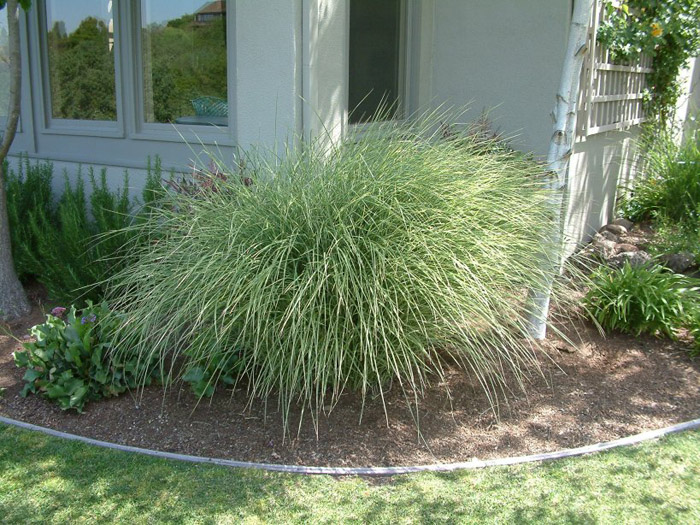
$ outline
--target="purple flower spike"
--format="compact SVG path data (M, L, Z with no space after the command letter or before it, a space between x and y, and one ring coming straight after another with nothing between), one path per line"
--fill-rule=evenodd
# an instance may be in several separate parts
M97 320L96 314L92 313L87 316L82 317L81 320L81 324L92 323L93 323Z
M57 306L52 309L50 313L54 316L59 318L63 317L64 313L66 312L66 308L64 307Z

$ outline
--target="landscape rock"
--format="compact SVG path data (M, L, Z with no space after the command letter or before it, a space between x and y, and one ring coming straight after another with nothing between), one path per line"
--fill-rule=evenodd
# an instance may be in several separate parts
M618 254L625 252L636 252L640 250L638 247L632 244L626 243L620 243L615 246L615 253Z
M616 243L620 241L619 236L607 230L603 230L603 231L597 234L608 240L615 242Z
M627 233L628 229L623 226L616 224L610 224L603 226L599 232L606 231L607 231L611 232L616 235L622 235Z
M603 260L596 252L594 248L590 245L588 245L577 253L572 256L570 260L574 267L581 271L585 274L589 274L601 265Z
M609 240L599 233L596 233L592 241L593 248L597 254L606 259L614 255L615 251L616 242L612 240Z
M631 230L634 225L635 224L631 221L624 218L617 218L610 223L610 224L624 227L627 231Z
M682 253L666 254L660 257L660 262L666 267L675 273L682 273L695 266L695 258L693 254L688 252L680 252Z
M607 264L615 268L622 268L626 262L629 262L630 266L637 267L645 266L651 263L652 259L650 255L646 252L641 250L634 252L622 252L607 259Z
M576 352L577 352L577 348L574 345L564 341L558 341L556 345L556 349L561 352L566 353L572 354Z

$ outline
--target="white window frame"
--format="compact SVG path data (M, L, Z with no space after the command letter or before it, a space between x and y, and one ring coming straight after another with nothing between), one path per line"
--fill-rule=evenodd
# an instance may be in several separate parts
M128 141L143 143L144 161L149 154L163 149L155 144L151 148L148 143L173 143L173 147L183 148L190 144L229 147L236 145L235 68L235 0L228 0L226 18L227 44L227 96L229 107L228 126L224 127L162 123L147 123L143 117L142 64L140 44L141 22L141 0L113 0L112 11L114 38L115 74L115 88L117 115L116 121L103 121L60 119L52 117L48 64L46 3L42 0L36 0L32 5L28 20L28 31L34 35L27 40L30 52L32 85L36 91L34 96L39 114L35 120L36 132L50 151L60 150L65 147L65 141L58 137L93 137L97 139ZM87 162L115 162L108 155L109 142L101 142L96 151L101 159ZM42 147L37 143L39 149L38 154L42 154ZM52 141L51 136L56 136L57 142Z
M235 56L227 51L227 81L228 123L227 127L220 127L205 125L190 125L170 123L150 123L145 121L144 108L144 101L143 57L141 44L142 0L114 0L125 8L124 19L129 21L127 30L131 34L124 44L129 50L126 56L136 57L130 63L129 72L131 76L124 85L127 96L133 103L132 114L134 125L131 135L134 139L151 140L159 140L179 142L183 141L210 144L233 146L235 143L233 133L235 126L234 95L235 76L233 74L235 67ZM226 16L227 45L234 40L235 0L228 0Z
M121 72L117 65L121 62L121 48L116 30L114 31L115 91L116 120L112 121L65 119L53 118L49 72L47 36L48 25L47 6L45 1L37 1L36 16L32 17L37 37L40 73L39 75L41 92L39 97L41 114L40 133L50 134L124 138L125 134L121 90ZM113 6L112 13L113 21L116 17L115 7Z

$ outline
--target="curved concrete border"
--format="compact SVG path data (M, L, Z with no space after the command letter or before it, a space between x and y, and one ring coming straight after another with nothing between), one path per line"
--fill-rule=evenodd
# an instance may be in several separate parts
M398 467L366 467L344 468L288 465L248 462L188 455L153 450L111 443L59 431L7 418L0 416L0 423L25 429L44 433L53 436L85 443L110 449L196 463L204 463L231 467L264 469L262 470L301 474L320 474L338 476L356 475L369 476L389 476L400 474L423 472L450 472L460 470L509 465L572 457L639 443L686 430L700 428L700 419L693 420L656 430L646 432L607 442L581 447L525 456L483 460L476 459L466 462Z

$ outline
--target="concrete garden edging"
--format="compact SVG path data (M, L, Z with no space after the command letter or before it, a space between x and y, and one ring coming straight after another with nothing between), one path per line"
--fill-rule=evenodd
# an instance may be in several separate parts
M700 419L695 419L660 429L649 431L619 439L575 448L524 456L481 460L476 459L466 462L396 467L326 467L287 465L250 462L187 455L153 450L107 442L63 432L0 416L0 423L57 437L110 449L175 460L241 468L252 468L271 471L311 475L323 474L337 476L357 475L368 476L386 476L422 472L449 472L497 466L502 466L559 459L583 455L640 443L678 432L700 428Z

